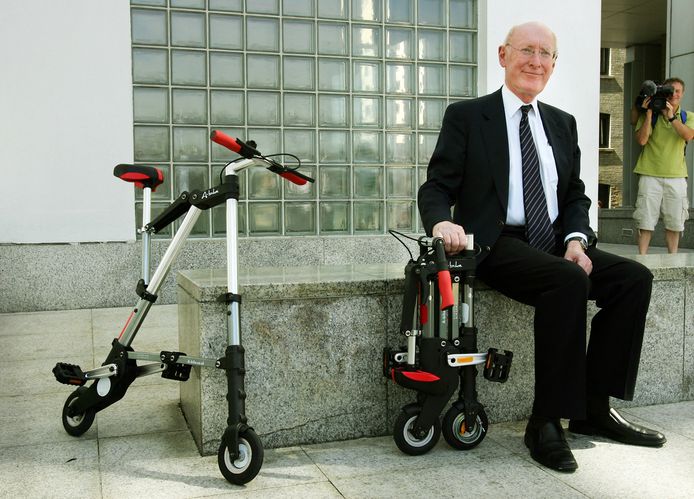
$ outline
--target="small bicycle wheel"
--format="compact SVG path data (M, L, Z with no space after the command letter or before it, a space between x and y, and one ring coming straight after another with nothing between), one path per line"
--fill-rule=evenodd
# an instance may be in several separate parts
M239 454L237 458L233 459L227 444L223 437L218 452L218 463L220 471L228 482L238 485L242 485L252 480L258 473L263 463L264 453L261 441L257 435L252 429L249 428L239 433L238 440Z
M421 411L421 407L417 407L414 412L409 412L401 411L394 425L394 430L393 437L398 448L403 452L409 455L420 455L426 453L436 444L440 437L441 431L441 427L438 418L434 419L434 423L427 433L422 438L415 436L412 432L414 424Z
M77 389L69 395L64 405L62 412L62 421L65 431L72 436L80 436L86 432L91 426L95 417L95 411L88 409L84 412L70 417L68 414L68 408L78 400L81 390L82 389Z
M443 419L443 432L444 438L449 445L454 448L460 450L468 450L473 448L479 444L486 436L488 428L488 419L484 409L480 406L474 425L468 425L466 424L464 411L454 406L448 410Z

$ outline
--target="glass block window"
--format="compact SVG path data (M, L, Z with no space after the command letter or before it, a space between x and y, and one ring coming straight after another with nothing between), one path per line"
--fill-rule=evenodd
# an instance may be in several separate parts
M477 96L477 0L131 0L133 99L135 163L161 167L167 180L153 195L153 217L184 190L201 189L217 183L222 166L237 155L209 141L210 130L217 129L244 140L255 140L263 154L289 152L302 159L302 171L316 179L314 184L296 186L259 167L240 175L239 233L244 236L275 236L383 234L390 228L413 233L421 231L416 202L417 189L425 179L428 161L435 145L445 108L451 102ZM223 205L203 213L192 233L200 238L225 236L225 211ZM135 208L138 227L141 222L142 200L138 191ZM171 237L176 225L157 237Z

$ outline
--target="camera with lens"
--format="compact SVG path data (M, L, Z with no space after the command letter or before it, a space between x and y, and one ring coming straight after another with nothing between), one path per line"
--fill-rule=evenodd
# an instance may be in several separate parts
M635 104L640 111L643 111L642 106L643 101L648 97L652 97L647 107L655 112L660 112L667 107L666 102L674 93L674 89L672 85L659 85L651 80L645 80L642 85L638 96L637 96Z

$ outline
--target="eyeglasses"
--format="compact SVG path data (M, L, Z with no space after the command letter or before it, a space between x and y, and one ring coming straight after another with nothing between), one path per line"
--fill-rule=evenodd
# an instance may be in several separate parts
M538 52L534 48L527 47L520 49L513 46L508 43L505 45L521 53L525 57L529 59L534 57ZM540 59L546 62L553 60L555 60L557 56L557 52L550 52L545 49L540 48L539 55Z

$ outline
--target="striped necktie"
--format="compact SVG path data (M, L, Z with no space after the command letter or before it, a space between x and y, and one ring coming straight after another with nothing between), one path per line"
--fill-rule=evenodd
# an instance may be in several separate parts
M555 240L552 226L548 212L546 199L540 175L540 165L528 119L528 111L533 107L530 105L521 106L522 115L519 128L522 162L522 168L523 188L527 235L530 246L546 252L553 252L555 245Z

